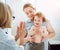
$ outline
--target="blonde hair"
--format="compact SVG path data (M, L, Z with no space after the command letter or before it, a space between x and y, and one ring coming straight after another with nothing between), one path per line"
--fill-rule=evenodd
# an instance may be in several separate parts
M5 4L0 2L0 27L3 28L11 28L11 24L12 16L12 12L9 6Z
M31 5L33 4L28 3L23 6L23 10L28 7L30 7L34 9L36 9Z

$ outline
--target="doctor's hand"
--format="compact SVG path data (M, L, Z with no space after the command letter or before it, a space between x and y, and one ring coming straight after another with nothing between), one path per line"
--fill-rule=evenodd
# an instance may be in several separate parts
M20 31L19 36L21 37L25 37L26 33L26 23L22 21L20 24L19 29L19 33Z
M20 24L17 28L17 32L15 33L17 33L15 37L16 42L18 39L19 38L25 37L26 33L26 26L25 22L21 21L23 22L20 22Z

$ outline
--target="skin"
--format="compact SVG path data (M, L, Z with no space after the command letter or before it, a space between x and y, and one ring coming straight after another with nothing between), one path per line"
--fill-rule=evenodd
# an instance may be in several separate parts
M38 18L38 16L35 16L34 19L34 24L37 28L38 27L42 26L42 18Z
M50 23L49 21L47 25L48 34L45 38L45 39L49 39L55 36L55 32L51 24ZM35 9L31 8L32 7L26 7L24 10L24 11L28 17L29 18L32 20L33 18L35 16L31 16L33 14L34 15L36 11ZM30 11L32 11L32 14L29 12ZM27 9L29 8L29 10ZM28 13L28 14L27 15L27 13ZM33 22L34 21L32 21L32 22Z
M29 41L31 42L40 43L43 41L40 40L43 40L42 37L41 33L42 34L40 31L42 31L42 18L38 18L38 16L35 16L34 19L34 26L31 27L30 32L30 37L34 36L34 37L33 41Z
M24 8L24 12L25 12L25 14L28 16L28 18L30 18L33 23L33 18L36 11L34 8L31 7L26 7L26 8ZM44 37L44 39L49 39L55 36L55 32L51 24L50 23L49 21L47 25L48 35ZM26 40L24 40L25 42L29 40L27 38L24 38L24 35L21 36ZM33 41L34 38L36 38L34 36L33 37L30 37L30 40ZM20 44L23 44L24 45L22 42ZM21 29L21 27L18 28ZM19 34L17 33L17 35L16 36ZM19 30L17 32L19 32ZM23 22L22 23L23 24ZM20 37L22 39L22 38ZM21 30L20 30L21 31ZM22 33L21 34L22 34ZM16 37L15 37L16 38ZM18 39L18 38L17 38Z
M31 18L29 19L33 20L35 13L35 9L30 7L28 7L24 9L25 14L29 17L27 18Z

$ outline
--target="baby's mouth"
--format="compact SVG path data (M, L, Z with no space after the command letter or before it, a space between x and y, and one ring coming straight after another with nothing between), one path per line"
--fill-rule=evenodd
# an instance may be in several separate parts
M36 25L39 25L37 22Z

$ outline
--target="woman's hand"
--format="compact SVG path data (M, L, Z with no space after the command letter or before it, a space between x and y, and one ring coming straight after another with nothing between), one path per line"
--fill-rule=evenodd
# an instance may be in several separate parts
M26 26L25 22L22 21L22 23L21 21L19 27L17 27L17 33L15 37L16 42L18 39L18 38L22 38L23 37L24 38L26 34Z
M25 22L21 22L20 25L19 30L20 34L19 32L20 36L21 37L25 37L26 33L26 23Z
M20 45L24 45L26 40L24 37L25 37L26 33L26 23L25 22L21 22L19 28L18 32L19 32L20 41Z

